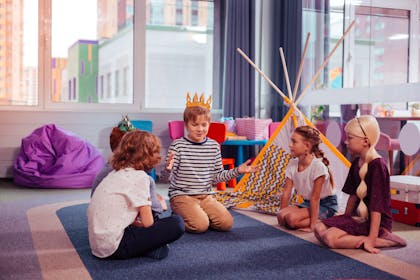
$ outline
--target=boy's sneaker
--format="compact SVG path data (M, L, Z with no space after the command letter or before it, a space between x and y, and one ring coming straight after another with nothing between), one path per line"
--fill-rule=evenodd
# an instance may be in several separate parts
M167 244L160 247L145 254L145 256L155 259L163 259L168 256L169 250L169 244L168 246Z

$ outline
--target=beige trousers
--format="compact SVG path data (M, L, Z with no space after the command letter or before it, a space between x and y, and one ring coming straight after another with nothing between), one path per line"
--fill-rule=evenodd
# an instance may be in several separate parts
M186 231L193 233L201 233L206 231L210 228L220 231L228 231L233 225L233 217L225 207L219 202L216 199L213 195L193 195L189 196L186 195L182 196L176 196L170 199L170 204L174 213L181 216L184 220Z

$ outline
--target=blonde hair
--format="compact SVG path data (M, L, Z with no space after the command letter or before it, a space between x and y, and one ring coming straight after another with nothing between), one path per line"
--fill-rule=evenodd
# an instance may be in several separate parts
M320 142L321 144L321 139L319 130L313 127L306 125L303 126L300 126L295 128L294 132L298 134L302 137L307 141L311 143L312 148L311 149L311 153L312 153L318 158L322 158L322 161L326 167L327 167L330 178L330 182L333 190L334 186L334 183L333 176L331 172L329 167L330 163L328 159L325 157L324 152L319 148Z
M380 156L376 150L375 147L379 139L380 133L380 129L376 118L370 115L362 115L362 116L354 118L348 122L345 128L345 133L350 134L367 139L369 146L364 163L360 166L359 174L361 181L359 185L356 190L356 195L360 200L359 204L357 208L358 221L362 222L368 219L368 210L366 205L363 200L366 196L367 192L367 186L365 180L364 180L368 170L368 165L371 161Z

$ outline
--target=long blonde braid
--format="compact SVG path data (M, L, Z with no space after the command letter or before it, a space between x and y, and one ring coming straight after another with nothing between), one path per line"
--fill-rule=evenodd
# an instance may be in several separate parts
M361 180L359 185L356 190L356 196L360 199L359 204L356 211L358 216L353 218L362 223L368 219L368 209L363 199L367 196L367 186L365 181L365 177L368 171L368 164L374 159L380 157L375 148L375 146L379 139L380 131L379 126L376 120L373 116L369 115L364 115L357 118L350 120L347 124L345 128L346 133L352 134L356 136L366 138L370 145L366 155L365 161L360 168L359 172L359 176Z

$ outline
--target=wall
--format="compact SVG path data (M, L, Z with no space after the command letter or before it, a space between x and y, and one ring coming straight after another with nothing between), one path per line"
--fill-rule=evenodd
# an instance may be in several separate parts
M56 112L0 111L0 178L11 178L13 175L13 162L19 150L22 138L26 137L35 129L43 125L53 123L59 127L67 131L72 132L91 143L101 151L106 159L110 154L109 141L109 135L111 130L121 119L122 113L115 113L97 112L93 113L73 112ZM129 113L130 119L150 119L154 122L153 133L160 137L162 144L162 156L166 155L167 148L171 141L169 137L167 121L173 119L182 119L182 113L137 113L139 114ZM157 173L159 174L163 164L161 163L157 168Z

